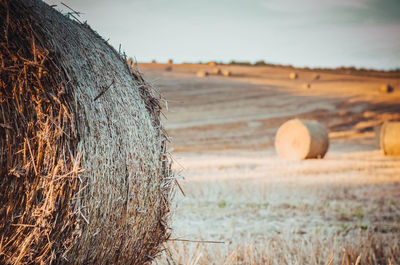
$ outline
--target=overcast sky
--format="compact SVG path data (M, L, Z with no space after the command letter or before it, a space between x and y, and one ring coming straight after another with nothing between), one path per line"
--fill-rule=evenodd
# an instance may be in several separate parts
M228 62L232 60L254 62L258 60L275 63L315 67L319 66L326 67L351 66L384 69L400 68L400 0L112 0L45 0L50 4L57 4L56 8L65 12L69 10L60 4L62 2L83 13L82 20L87 20L88 24L118 49L119 43L126 53L139 61L150 61L154 59L161 62L171 58L178 62L193 62L214 60Z

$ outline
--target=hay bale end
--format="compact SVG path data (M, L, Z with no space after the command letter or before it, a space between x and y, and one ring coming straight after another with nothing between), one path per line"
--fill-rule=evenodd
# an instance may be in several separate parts
M392 87L390 84L384 84L380 86L380 92L383 93L390 93L394 91L393 85Z
M294 80L298 78L298 74L294 72L291 72L289 75L289 79Z
M228 70L223 70L222 73L223 76L228 77L232 75L232 72Z
M385 155L390 156L400 156L400 122L396 121L398 122L386 122L381 126L379 136L379 140L381 149Z
M329 141L328 132L322 124L314 121L306 121L297 119L293 119L284 123L278 130L275 137L275 147L278 154L281 158L296 160L318 158L323 158L328 150L329 146Z

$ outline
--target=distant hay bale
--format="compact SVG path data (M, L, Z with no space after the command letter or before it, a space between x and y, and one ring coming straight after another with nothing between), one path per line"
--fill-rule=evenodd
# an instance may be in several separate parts
M165 71L172 71L172 69L173 71L172 66L166 66L165 69Z
M172 65L173 64L173 60L171 59L169 59L168 62L168 64Z
M379 138L380 138L380 143L381 149L385 155L392 156L400 156L400 122L385 122L381 127Z
M130 56L127 61L129 66L131 66L133 64L133 60Z
M212 67L215 67L216 66L216 62L212 61L213 62L209 62L208 65Z
M0 0L0 58L1 63L0 78L0 264L149 264L158 255L169 236L168 221L170 194L172 186L169 159L167 155L167 138L160 120L160 97L127 62L122 56L88 26L71 20L42 1L36 0Z
M211 73L216 75L220 75L222 72L220 68L215 68L213 69L212 69Z
M305 89L307 89L311 88L311 84L307 83L305 83L301 86Z
M394 91L394 88L389 84L384 84L380 86L380 92L383 93L390 93Z
M223 76L228 77L232 75L231 71L227 70L223 70L222 73Z
M198 71L196 74L197 77L202 78L207 77L208 76L208 72L206 71Z
M151 64L152 63L153 64L157 64L157 61L156 60L152 60Z
M313 80L320 80L320 75L319 74L315 74L313 77Z
M294 72L292 72L289 74L289 78L292 80L294 80L298 78L298 74Z
M345 116L351 113L350 112L350 111L346 109L341 109L338 111L338 115L341 116Z
M277 132L275 139L275 147L279 156L286 159L292 159L297 160L315 158L323 158L325 155L329 147L329 140L328 133L324 126L317 122L311 121L306 121L297 119L293 119L284 123Z

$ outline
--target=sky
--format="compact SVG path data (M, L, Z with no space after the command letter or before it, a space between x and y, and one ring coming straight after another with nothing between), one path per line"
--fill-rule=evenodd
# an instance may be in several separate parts
M82 13L81 20L86 22L117 49L120 45L127 55L135 58L139 63L153 60L164 62L171 58L176 62L200 62L215 61L228 62L232 60L254 62L260 60L270 63L293 65L299 67L331 67L350 66L388 70L400 67L400 0L182 0L44 0L51 5L55 4L57 9L65 13L69 11L61 2Z

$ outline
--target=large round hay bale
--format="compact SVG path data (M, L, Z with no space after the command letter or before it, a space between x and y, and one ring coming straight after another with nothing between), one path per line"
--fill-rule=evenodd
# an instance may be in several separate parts
M197 77L202 78L207 77L208 76L208 72L206 71L198 71L196 74Z
M212 61L208 63L209 66L214 67L216 66L216 62Z
M380 143L381 149L385 155L394 156L400 156L400 122L386 122L381 126L380 135L379 133Z
M318 74L314 74L313 76L313 80L320 80L320 75Z
M317 122L313 121L306 121L297 119L293 119L284 123L277 132L275 139L275 147L279 156L286 159L293 159L297 160L315 158L323 158L325 155L329 147L329 140L328 133L324 126Z
M294 72L292 72L289 74L289 78L292 80L294 80L298 78L298 74Z
M166 152L167 139L160 121L160 108L158 96L134 69L129 68L126 60L87 25L71 20L40 0L0 0L0 58L1 63L0 80L0 264L148 264L160 252L162 245L169 237L167 221L171 188L170 165Z
M394 91L394 88L389 84L384 84L380 86L380 92L383 93L390 93Z

